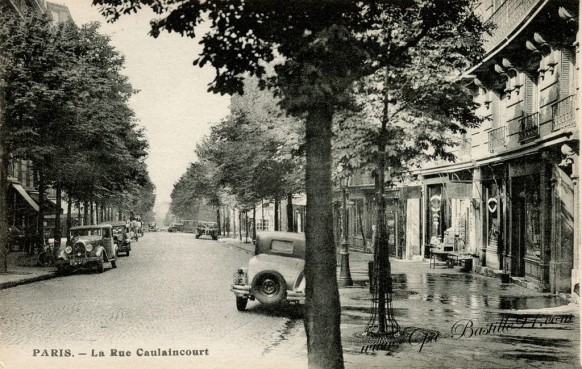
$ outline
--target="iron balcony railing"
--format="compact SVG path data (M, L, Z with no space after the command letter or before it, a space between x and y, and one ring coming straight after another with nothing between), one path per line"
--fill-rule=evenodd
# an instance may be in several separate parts
M575 95L571 95L557 102L552 105L552 115L553 121L552 130L555 131L565 128L576 127L575 114L576 105L575 102Z
M506 39L509 35L532 11L537 5L543 2L543 0L506 0L486 22L495 24L491 37L485 36L483 45L486 52L490 51L498 45L502 41Z
M488 135L489 137L488 147L490 152L494 152L498 150L506 147L506 143L505 126L501 126L490 131Z
M524 143L522 142L528 141L532 139L539 138L540 135L539 130L539 113L534 113L529 115L525 116L519 120L519 133L518 131L519 138L519 142Z

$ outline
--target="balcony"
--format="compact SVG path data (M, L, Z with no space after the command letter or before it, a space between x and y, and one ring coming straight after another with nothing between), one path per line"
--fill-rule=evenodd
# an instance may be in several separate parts
M502 149L506 147L506 143L505 126L504 126L493 129L488 134L489 138L488 147L490 152L492 153L498 150Z
M496 24L496 28L491 32L493 33L491 37L485 36L483 44L486 54L496 47L511 34L514 29L523 22L536 6L543 2L543 0L506 0L486 22Z
M540 134L539 129L539 113L534 113L524 117L519 120L519 130L518 134L519 142L523 143L533 139L539 138Z
M575 104L575 95L571 95L552 105L552 115L553 121L552 130L555 131L566 128L571 128L576 127L575 114L576 107Z

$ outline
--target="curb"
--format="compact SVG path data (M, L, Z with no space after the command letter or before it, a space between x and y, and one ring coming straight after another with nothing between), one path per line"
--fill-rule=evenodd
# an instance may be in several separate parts
M223 239L219 238L218 241L227 245L232 246L243 251L248 254L253 254L255 253L251 250L249 250L243 246L240 245L240 241L234 241L234 242L228 239L224 238Z
M57 276L57 272L51 272L53 273L45 274L33 277L21 279L19 280L0 283L0 290L1 290L27 284L54 278Z

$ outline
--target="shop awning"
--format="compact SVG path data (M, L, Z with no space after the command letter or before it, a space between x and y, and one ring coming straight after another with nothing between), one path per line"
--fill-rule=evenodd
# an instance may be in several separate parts
M57 208L60 214L64 213L62 208L57 206L55 202L50 199L46 198L43 202L43 209L46 214L45 213L45 217L48 214L54 214L57 210ZM31 193L30 195L33 200L38 204L40 204L40 201L38 193Z
M39 211L39 206L21 185L16 183L10 183L13 187L25 200L35 211Z

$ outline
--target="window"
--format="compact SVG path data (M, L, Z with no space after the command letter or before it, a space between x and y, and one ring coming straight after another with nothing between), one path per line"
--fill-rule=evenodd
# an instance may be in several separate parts
M271 251L277 253L289 254L293 254L294 246L293 242L287 241L277 240L273 240L271 243Z
M257 231L268 231L269 229L269 219L257 219L257 222L256 227Z

